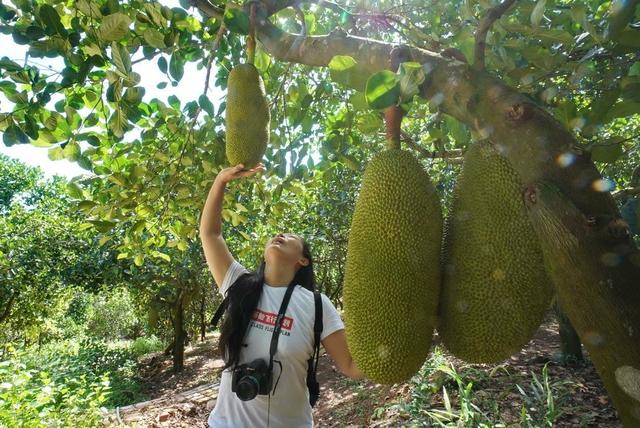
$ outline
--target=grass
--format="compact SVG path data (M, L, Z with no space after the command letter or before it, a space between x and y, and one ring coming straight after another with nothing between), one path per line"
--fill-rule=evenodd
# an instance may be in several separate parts
M374 410L372 420L382 420L393 414L402 419L404 424L413 427L440 427L473 428L504 427L519 423L522 428L537 428L552 427L557 419L564 413L563 407L567 404L567 385L572 382L566 380L552 381L546 364L539 375L530 371L530 377L523 378L511 374L502 366L498 366L491 370L482 370L471 367L456 368L445 356L439 347L435 347L429 358L420 370L410 381L410 392L408 398L387 404ZM511 401L519 398L519 413L515 415Z

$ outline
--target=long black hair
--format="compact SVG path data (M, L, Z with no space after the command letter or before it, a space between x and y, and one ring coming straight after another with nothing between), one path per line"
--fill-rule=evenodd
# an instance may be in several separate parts
M264 285L265 262L263 260L255 272L246 273L240 276L228 289L229 303L221 327L221 333L218 346L220 353L224 356L229 353L223 369L238 365L244 337L252 315L258 304ZM315 291L315 280L312 257L308 243L301 237L303 245L303 256L308 259L309 264L298 269L291 283L299 285L311 291Z

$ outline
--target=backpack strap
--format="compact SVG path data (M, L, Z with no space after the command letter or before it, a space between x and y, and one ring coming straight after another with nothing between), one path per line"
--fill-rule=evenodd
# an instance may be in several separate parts
M211 329L215 329L219 321L226 309L228 305L229 301L229 296L227 295L222 301L218 307L210 323Z
M308 361L307 380L307 384L309 391L309 395L310 405L313 407L318 400L320 391L319 388L319 384L316 379L316 377L319 355L320 339L323 328L323 316L321 295L319 291L314 291L315 312L314 331L314 349L312 357Z

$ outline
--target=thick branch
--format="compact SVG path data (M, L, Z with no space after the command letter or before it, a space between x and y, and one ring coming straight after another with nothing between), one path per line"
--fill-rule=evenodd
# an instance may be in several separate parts
M463 160L463 151L459 149L454 149L446 151L431 151L420 145L404 131L401 131L401 137L403 142L405 142L408 147L415 151L424 159L433 159L442 158L447 162L453 164L461 164Z
M629 188L620 190L614 193L613 192L613 197L617 200L622 200L633 196L640 195L640 187L636 187L634 188Z
M197 8L202 13L206 16L222 18L224 15L224 9L218 7L213 5L206 0L191 0L191 4Z
M485 66L485 57L486 37L489 30L495 21L501 17L511 6L516 0L504 0L503 2L487 11L487 13L481 21L476 31L475 38L474 63L473 65L476 70L483 70Z

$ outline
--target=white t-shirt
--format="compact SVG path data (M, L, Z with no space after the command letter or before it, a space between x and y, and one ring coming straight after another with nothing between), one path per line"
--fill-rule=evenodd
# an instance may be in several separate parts
M251 428L262 427L285 428L308 428L314 426L308 391L306 384L307 360L313 355L313 329L315 314L314 293L296 284L286 311L276 352L274 357L273 384L278 381L275 391L270 396L264 395L257 395L253 400L241 401L231 389L232 368L223 370L216 404L208 419L209 428ZM275 321L287 287L273 287L265 283L257 307L249 324L245 338L246 346L240 352L240 364L251 362L257 358L263 358L268 365L270 344ZM325 294L320 294L323 305L323 329L321 340L338 330L345 328L337 310ZM227 271L220 290L223 295L239 276L248 270L235 260ZM282 371L279 364L275 361L281 361ZM269 405L269 425L267 423Z

